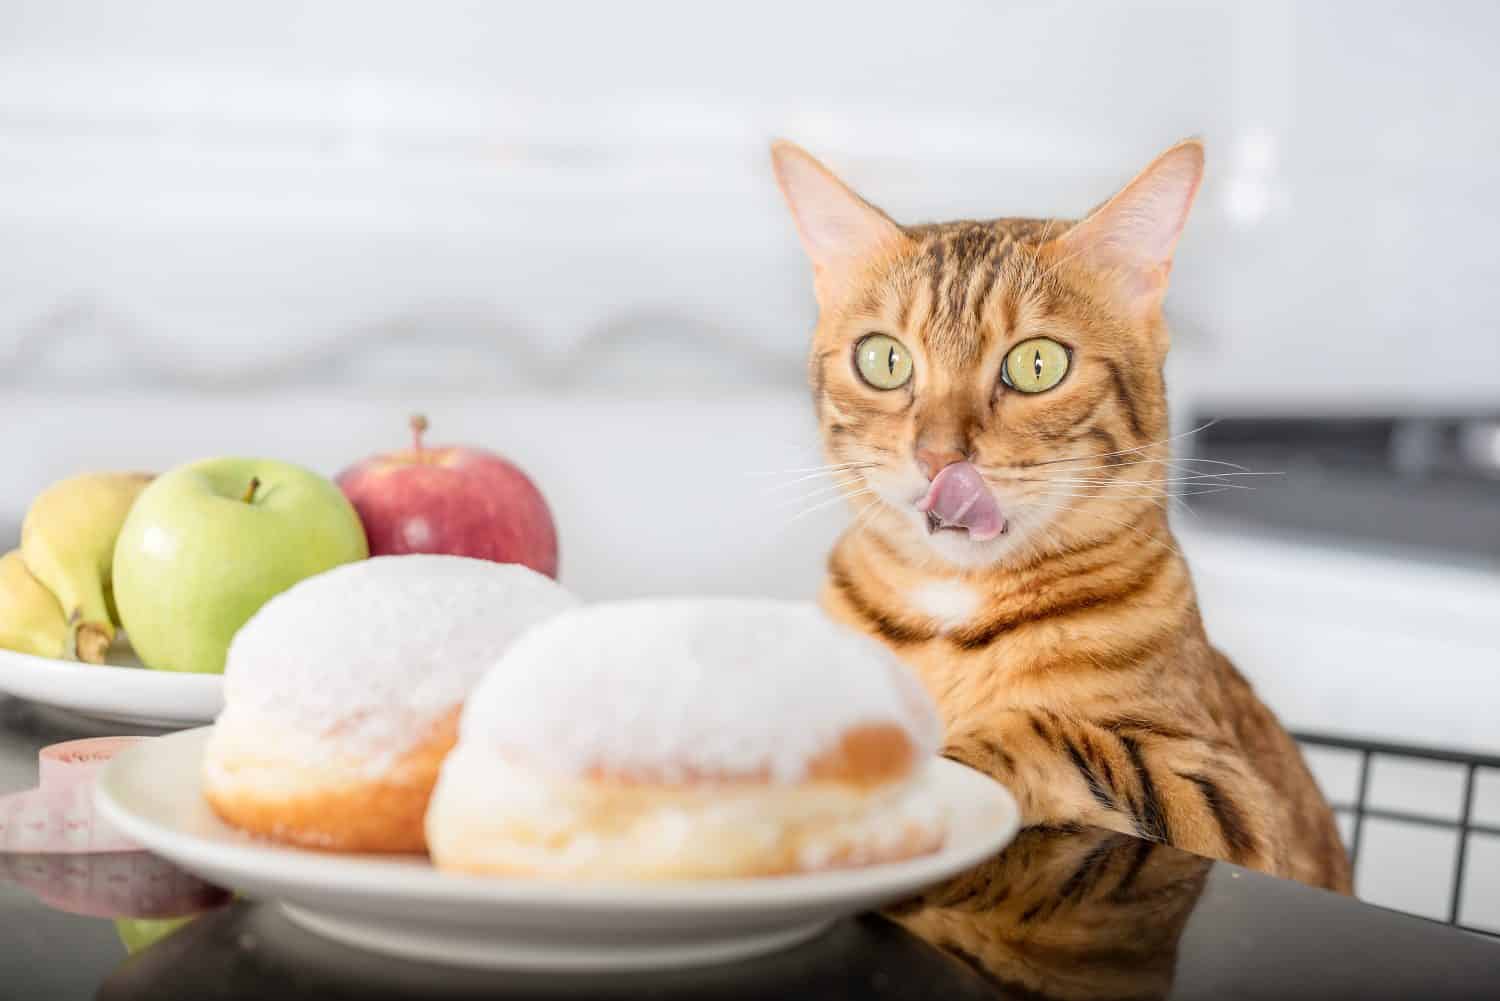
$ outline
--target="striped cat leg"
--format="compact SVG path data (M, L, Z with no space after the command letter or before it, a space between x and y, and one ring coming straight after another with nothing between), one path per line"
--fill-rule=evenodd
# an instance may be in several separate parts
M984 720L984 726L953 734L944 755L994 776L1015 793L1025 824L1086 824L1114 830L1269 872L1278 871L1278 850L1270 820L1257 807L1273 801L1271 792L1249 772L1232 748L1129 718L1089 721L1044 710L1007 710Z

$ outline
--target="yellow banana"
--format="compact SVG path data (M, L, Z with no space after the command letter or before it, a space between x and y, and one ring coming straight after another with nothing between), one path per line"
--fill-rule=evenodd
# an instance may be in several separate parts
M111 572L115 542L129 509L152 475L137 473L98 473L76 476L52 485L34 500L22 524L21 552L29 572L56 596L68 626L65 654L72 658L101 664L115 635L111 586Z
M64 655L69 630L60 605L54 595L29 572L19 551L13 550L0 557L0 648L57 659Z

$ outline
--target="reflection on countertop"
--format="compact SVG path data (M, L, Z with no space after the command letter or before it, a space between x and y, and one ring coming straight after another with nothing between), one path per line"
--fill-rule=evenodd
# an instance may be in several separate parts
M1208 860L1113 832L1096 829L1029 828L1001 855L933 890L894 915L905 927L960 959L993 982L1023 995L1062 999L1166 998L1172 989L1179 940L1212 864Z
M712 998L865 996L867 989L883 996L1024 996L1062 999L1165 998L1171 993L1179 939L1213 863L1163 846L1103 830L1032 828L994 859L892 911L893 919L943 951L935 951L876 918L845 922L811 944L744 964L671 972L598 976L477 971L451 968L436 977L430 967L357 951L307 935L274 909L240 904L190 925L111 974L98 994L100 999L155 998L171 985L218 981L228 996L248 996L277 987L277 997L368 996L387 998L456 998L500 996Z
M544 998L634 1001L639 998L756 1001L767 999L942 999L995 1001L994 988L964 966L874 915L842 921L816 939L788 950L742 962L674 970L613 973L522 972L436 966L360 950L309 935L275 907L238 903L195 921L111 973L98 989L96 1001L153 1001L174 996L315 1001L333 997L406 1001L453 1001Z

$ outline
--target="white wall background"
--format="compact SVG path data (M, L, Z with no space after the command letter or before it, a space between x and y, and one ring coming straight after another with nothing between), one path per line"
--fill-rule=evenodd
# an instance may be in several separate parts
M1492 4L1107 3L1082 0L1026 6L955 0L891 4L506 3L404 2L3 1L0 5L0 374L3 385L261 391L293 385L497 391L510 384L630 386L648 394L664 382L792 383L811 314L805 275L764 161L767 138L788 134L808 144L899 217L1083 212L1173 139L1199 132L1211 143L1210 177L1179 261L1173 305L1184 356L1183 388L1220 400L1341 409L1451 407L1500 397L1500 295L1490 237L1500 219L1500 188L1491 182L1500 140L1500 65L1478 41L1500 33L1500 8Z

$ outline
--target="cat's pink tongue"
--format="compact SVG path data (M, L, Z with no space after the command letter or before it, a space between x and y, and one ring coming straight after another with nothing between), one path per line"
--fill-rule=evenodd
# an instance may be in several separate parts
M940 523L937 527L953 526L967 529L972 540L977 542L988 541L1000 535L1005 529L1005 519L982 476L970 463L960 461L946 466L932 479L928 493L916 507Z

